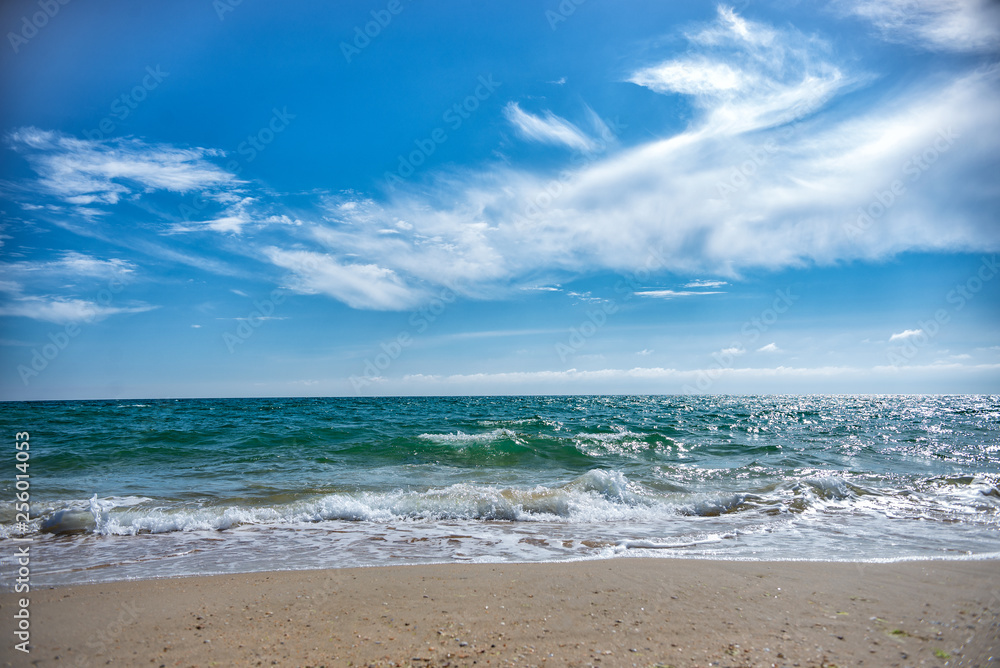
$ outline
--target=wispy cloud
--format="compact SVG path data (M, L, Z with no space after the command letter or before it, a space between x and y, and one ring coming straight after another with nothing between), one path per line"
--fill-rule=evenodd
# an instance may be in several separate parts
M41 276L62 281L68 278L86 277L97 278L123 277L135 273L137 267L134 263L116 258L105 260L74 251L64 252L60 258L43 261L21 261L10 263L0 263L0 268L6 277L23 278L31 276Z
M103 140L80 139L56 132L27 127L11 132L7 138L9 146L25 156L39 176L40 187L70 204L84 206L115 204L125 196L151 189L182 193L240 183L235 176L210 162L209 158L223 155L219 150L198 148L183 149L165 145L151 145L134 138L115 138Z
M774 353L781 352L781 349L775 344L777 343L772 342L761 347L757 349L757 352L770 353Z
M516 102L509 102L504 109L505 117L519 132L522 136L530 140L553 145L561 145L578 151L589 152L595 150L598 144L575 125L567 120L554 114L546 109L543 116L534 115L523 111Z
M839 68L822 58L825 47L820 41L791 30L780 31L769 26L742 18L730 8L720 5L715 23L687 36L694 49L692 53L636 70L628 80L659 93L674 93L692 96L696 104L706 110L706 130L714 132L741 132L777 125L803 116L819 108L839 90L852 82Z
M221 234L241 235L247 227L258 229L269 226L291 225L296 226L302 225L302 221L291 217L286 214L277 214L264 210L257 206L258 198L246 196L237 196L233 193L229 193L229 198L220 193L215 199L228 200L219 215L202 220L184 223L175 223L167 229L167 234L175 234L199 232L213 232Z
M614 152L564 172L556 188L544 177L503 166L439 178L429 186L405 188L382 202L350 195L331 199L322 224L310 229L311 240L350 263L361 262L394 272L390 285L397 294L418 297L427 285L456 284L468 295L495 296L520 277L542 270L573 273L605 269L629 271L654 248L672 271L735 275L741 268L762 267L774 269L855 258L880 258L908 249L965 250L1000 246L1000 236L980 205L940 216L940 204L915 188L868 232L862 245L844 234L844 228L871 199L871 183L891 183L913 155L923 151L950 124L977 138L976 145L955 145L933 170L940 187L952 180L989 172L989 146L1000 150L998 133L988 131L1000 109L996 70L987 68L947 82L931 82L876 104L862 115L811 120L809 126L734 135L734 125L722 133L705 132L702 121L672 137ZM739 21L724 11L716 22L694 36L696 49L743 48L747 67L771 77L757 87L742 82L738 99L711 95L696 96L708 120L739 111L744 104L778 111L771 120L798 118L811 112L825 96L808 97L820 79L837 88L846 80L831 74L840 68L824 63L826 48L797 33ZM717 198L717 186L738 165L767 145L775 146L771 158L757 169L752 184L724 203ZM695 290L643 290L646 297L677 298ZM977 196L999 200L997 186L981 179ZM567 144L582 145L576 133L564 131ZM830 77L803 73L817 68ZM372 305L384 309L386 302L377 298Z
M492 163L429 175L422 183L403 184L384 198L351 192L319 195L307 208L295 200L295 215L279 196L241 181L210 162L219 155L208 149L178 149L128 140L93 142L27 129L12 140L57 197L93 196L98 203L143 196L146 189L215 189L222 210L194 223L173 223L173 232L201 233L266 264L266 271L299 291L326 295L359 309L410 309L446 286L470 298L501 298L543 281L556 282L605 271L632 273L655 251L665 272L724 278L690 281L676 289L643 289L642 297L668 299L713 294L748 269L776 270L860 259L881 259L908 251L994 251L1000 248L1000 231L992 213L1000 204L1000 189L992 175L1000 148L1000 68L993 66L922 79L856 110L823 107L837 94L867 81L865 73L851 72L819 38L743 18L731 9L721 7L715 19L686 33L687 51L633 68L631 79L656 92L689 96L697 111L689 126L670 136L594 152L547 172ZM603 131L597 114L585 109L593 134L549 111L531 114L512 101L503 113L524 138L581 151L592 150ZM945 130L960 137L920 179L858 240L843 232L872 201L873 192L907 176L903 170L913 156L923 154ZM235 273L217 255L135 241L132 248L225 275ZM738 165L764 154L747 185L723 201L717 194ZM268 226L266 239L249 234ZM229 240L240 233L238 248Z
M144 312L152 310L158 307L144 304L125 306L117 306L101 305L88 300L45 297L24 297L0 306L0 316L15 316L59 324L79 323L100 320L112 315Z
M704 295L723 294L723 292L717 291L678 291L663 289L665 290L653 290L637 291L635 295L664 299L672 299L678 297L683 297Z
M0 291L16 299L44 299L36 293L57 291L66 292L78 291L86 284L95 285L102 281L114 280L120 282L133 281L137 268L133 263L119 258L99 259L89 255L73 251L63 253L61 257L48 260L24 260L13 262L0 262L0 272L6 278L0 281Z
M117 258L101 259L85 254L71 251L51 260L0 263L0 271L11 280L0 281L0 291L6 294L6 301L0 304L0 316L14 316L61 324L99 320L112 315L148 311L157 307L141 303L113 306L79 298L71 293L80 293L87 289L97 290L113 281L118 285L134 280L137 270L136 264Z
M685 284L683 288L716 288L724 286L728 284L726 281L712 280L697 280Z
M997 50L1000 46L1000 4L992 0L842 0L835 4L842 12L858 16L870 22L887 41L908 44L935 51L976 52Z
M441 336L436 338L439 340L457 340L476 339L493 338L514 337L538 335L545 335L561 333L565 330L556 328L557 329L523 329L501 330L492 330L461 332Z
M327 255L308 251L291 251L272 248L267 250L267 257L275 264L293 272L289 288L304 293L321 293L335 298L353 307L381 310L397 310L406 308L419 301L419 291L406 285L393 270L373 264L343 263Z

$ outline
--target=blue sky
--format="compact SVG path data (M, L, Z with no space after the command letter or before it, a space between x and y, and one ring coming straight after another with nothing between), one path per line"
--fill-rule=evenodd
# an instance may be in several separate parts
M711 3L619 2L340 2L180 1L169 3L4 2L0 54L0 399L244 396L557 393L1000 392L1000 163L1000 7L986 0L862 0Z

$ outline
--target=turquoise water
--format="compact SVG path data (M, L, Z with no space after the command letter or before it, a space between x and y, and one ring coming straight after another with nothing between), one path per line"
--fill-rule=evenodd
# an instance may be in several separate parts
M0 403L0 419L10 444L6 475L0 475L0 543L23 534L14 519L15 431L30 431L32 574L33 583L48 584L209 573L451 561L548 561L623 556L666 556L734 559L829 559L854 561L937 558L997 558L1000 548L1000 396L625 397L497 397L174 400ZM4 570L14 550L1 549Z

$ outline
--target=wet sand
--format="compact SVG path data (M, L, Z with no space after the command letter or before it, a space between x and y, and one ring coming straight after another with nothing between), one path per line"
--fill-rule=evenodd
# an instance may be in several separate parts
M803 562L745 562L666 559L619 559L607 561L531 564L456 564L281 572L125 582L37 589L30 593L31 653L14 651L13 618L21 594L0 594L5 666L499 666L840 666L986 666L1000 662L1000 561L950 561L867 564Z

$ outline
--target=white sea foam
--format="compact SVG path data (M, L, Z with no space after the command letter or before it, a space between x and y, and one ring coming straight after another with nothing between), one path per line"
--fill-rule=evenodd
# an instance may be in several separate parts
M443 444L490 443L505 439L520 443L524 441L513 431L507 428L497 428L488 432L480 433L465 433L460 430L454 433L440 434L423 433L417 437L421 439Z
M462 482L445 487L420 490L367 491L324 494L276 504L160 502L144 497L93 497L85 502L74 502L48 512L38 528L51 533L88 532L103 535L229 530L240 526L307 524L330 522L362 522L383 525L398 523L473 522L558 523L599 527L628 522L666 522L682 517L721 518L751 513L756 516L861 514L891 518L916 518L946 522L961 516L965 522L1000 525L1000 495L988 479L971 484L928 483L926 492L909 489L864 490L838 476L814 476L754 490L695 494L653 490L630 480L620 471L594 469L561 486L520 488Z

